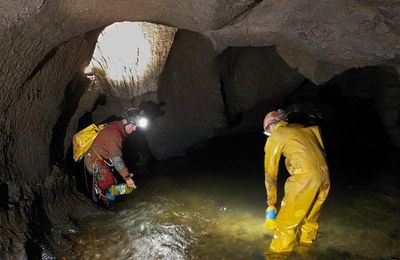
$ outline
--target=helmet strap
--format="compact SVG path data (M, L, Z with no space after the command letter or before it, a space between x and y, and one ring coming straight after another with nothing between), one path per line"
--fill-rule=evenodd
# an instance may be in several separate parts
M128 120L124 119L126 122L127 123L122 122L123 127L125 134L127 134L126 127L128 124L131 124Z

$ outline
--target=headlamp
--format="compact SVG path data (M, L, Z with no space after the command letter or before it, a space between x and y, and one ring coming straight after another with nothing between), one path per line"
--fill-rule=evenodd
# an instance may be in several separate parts
M147 118L143 117L139 117L141 118L138 118L138 126L141 128L146 128L148 124L148 122Z
M271 134L271 133L265 130L264 132L263 130L263 134L267 136L270 136Z

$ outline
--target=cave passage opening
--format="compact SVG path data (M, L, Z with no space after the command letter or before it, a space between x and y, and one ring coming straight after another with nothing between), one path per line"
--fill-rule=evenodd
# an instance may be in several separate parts
M142 85L145 78L149 73L149 69L154 53L151 52L152 45L150 40L145 33L147 23L135 22L118 22L104 28L98 37L97 42L91 61L84 71L92 79L104 80L111 84L120 84L125 81L128 86L137 85Z

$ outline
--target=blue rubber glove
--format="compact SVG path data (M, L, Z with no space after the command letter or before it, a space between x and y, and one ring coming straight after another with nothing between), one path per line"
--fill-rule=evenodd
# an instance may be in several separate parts
M277 215L277 209L273 206L269 206L266 210L266 221L270 219L275 220Z
M106 192L108 193L104 194L104 195L108 200L113 201L115 200L115 196L110 193Z
M276 224L275 220L277 215L277 210L274 206L270 206L266 209L265 218L265 225L267 229L272 230L275 228Z

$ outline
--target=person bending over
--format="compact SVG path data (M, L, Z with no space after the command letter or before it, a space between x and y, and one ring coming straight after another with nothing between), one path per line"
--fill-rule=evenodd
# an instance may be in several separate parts
M298 124L289 124L286 116L283 110L269 112L266 116L263 123L264 133L268 136L265 147L265 159L264 163L265 171L265 185L267 193L267 199L268 207L266 213L266 225L273 231L274 236L269 247L269 252L279 253L292 251L297 241L302 245L310 246L316 238L317 232L319 227L318 220L322 206L326 199L329 191L330 185L329 175L322 138L318 126L305 127ZM276 216L278 166L281 155L285 156L285 165L290 175L286 181L285 186L285 191L278 214Z
M140 111L134 108L127 108L122 114L122 120L112 122L106 125L96 137L88 151L84 157L84 163L86 168L93 176L93 198L97 203L98 197L107 204L113 201L116 195L126 194L132 192L135 187L132 173L130 173L122 158L122 144L129 134L132 134L136 129L140 119ZM116 170L126 183L125 185L117 185L117 181L113 174L114 169Z

